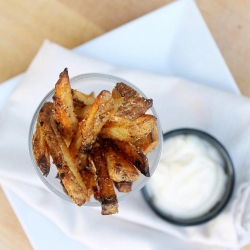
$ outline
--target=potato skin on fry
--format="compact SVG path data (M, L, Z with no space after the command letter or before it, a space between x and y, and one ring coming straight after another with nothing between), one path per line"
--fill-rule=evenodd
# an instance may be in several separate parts
M132 182L136 180L139 176L139 174L133 164L125 159L123 153L120 152L113 147L109 146L105 146L107 147L104 147L105 156L106 158L109 175L112 180L116 182L127 181Z
M98 186L98 199L101 203L102 209L102 213L103 215L107 215L114 214L118 212L118 202L116 194L114 190L113 184L108 172L106 161L103 153L100 147L94 147L90 155L89 159L90 163L94 165L93 167L96 169L96 173Z
M54 115L56 120L59 124L59 130L67 146L69 146L76 131L77 130L78 122L77 118L74 111L73 99L68 75L68 71L66 67L65 70L60 74L59 79L56 84L55 87L55 92L53 96L53 98L55 113Z
M54 163L57 167L60 178L68 194L73 201L79 206L86 202L88 199L86 191L78 182L74 175L66 164L65 160L64 155L61 149L60 144L65 142L61 138L59 141L51 125L51 119L53 119L53 103L47 102L42 108L39 115L39 121L42 126L43 134L48 146L49 152L52 157Z
M86 193L78 183L75 177L69 169L67 165L65 165L61 166L60 163L57 167L58 171L59 178L60 178L63 185L67 192L67 193L72 200L74 202L79 206L83 205L89 199L86 199Z
M86 186L89 198L93 193L96 199L98 199L98 190L96 178L96 174L90 171L89 171L87 167L84 168L84 169L80 171L82 178Z
M147 136L140 139L134 142L134 145L140 148L140 149L143 153L145 155L149 153L151 151L157 146L159 141L158 140L158 133L157 124L155 123L153 128L151 132Z
M106 123L103 127L100 133L100 137L106 138L115 139L123 141L135 141L143 137L148 135L152 130L156 119L153 115L145 114L137 118L136 120L132 121L129 120L124 118L119 117L118 116L116 121L111 121Z
M42 108L39 113L37 121L36 130L34 135L33 136L32 141L32 145L35 159L37 164L41 171L44 176L46 176L49 174L50 168L50 159L48 147L43 134L42 127L44 123L43 120L44 113L47 110Z
M141 173L147 177L150 177L149 166L147 157L142 153L140 149L131 143L129 142L125 142L117 140L113 140L114 144L121 150L126 157L125 159L128 161L130 161Z
M72 89L71 92L72 92L73 102L75 107L84 107L86 105L91 105L93 104L95 100L94 93L92 92L91 94L87 95L79 91Z
M108 91L104 90L97 96L94 103L91 107L84 120L79 123L79 129L81 130L82 136L82 143L81 150L85 152L89 152L89 150L91 150L92 145L95 141L103 126L108 120L111 112L114 106L114 102L111 93Z
M117 83L115 87L112 92L112 95L116 103L119 99L119 107L117 107L117 112L116 110L115 116L122 117L132 121L134 120L145 113L148 109L152 107L153 103L153 99L147 99L143 97L140 96L139 93L129 86L124 83Z
M133 182L123 181L121 182L113 182L116 188L119 192L127 193L131 192L132 188L132 186Z

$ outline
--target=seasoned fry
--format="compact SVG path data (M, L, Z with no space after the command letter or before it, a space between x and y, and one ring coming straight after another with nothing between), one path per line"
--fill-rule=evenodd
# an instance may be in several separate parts
M134 142L134 146L135 145L140 148L144 155L148 154L151 151L158 145L158 133L157 124L155 123L152 131L147 136L140 139Z
M60 178L64 188L69 196L72 200L74 202L79 206L83 205L85 202L89 200L88 195L88 194L85 189L82 188L75 177L72 173L67 165L57 165L58 173L59 178Z
M118 212L118 203L116 194L114 190L113 184L108 172L106 161L102 151L99 147L94 147L90 155L89 159L91 164L95 167L96 171L98 187L98 197L102 207L102 214L105 215L113 214Z
M78 169L75 161L70 154L68 149L60 134L59 130L57 129L56 122L51 114L50 119L50 123L52 128L54 132L59 146L63 155L64 160L65 164L69 167L70 171L72 172L80 186L86 191L86 187L82 179Z
M119 100L119 104L120 104L116 111L115 116L122 117L133 121L134 120L145 113L148 109L152 107L153 103L153 99L147 99L143 97L140 96L139 93L129 86L123 83L117 83L115 88L113 89L112 94L112 95L115 100ZM122 98L122 103L121 101Z
M108 91L102 91L96 98L94 103L87 114L86 117L83 121L79 123L79 127L82 133L82 144L81 151L88 152L91 148L102 128L104 124L108 121L110 113L112 110L114 106L114 102L110 92Z
M91 105L93 104L95 100L94 94L92 91L92 93L88 95L76 90L72 89L71 92L72 90L73 102L75 107L84 107L86 105Z
M113 140L114 144L118 146L118 147L123 153L126 157L126 159L132 163L142 174L148 177L150 176L148 161L146 156L142 153L140 149L131 143L129 142L124 142L117 140Z
M144 114L137 118L136 120L132 121L122 118L119 117L114 123L114 121L108 122L104 125L100 133L100 136L104 138L117 139L123 141L135 141L141 138L146 136L152 131L156 118L152 115Z
M89 171L87 167L84 168L84 169L80 171L82 178L86 186L89 198L93 193L95 198L98 198L98 191L96 179L96 174L92 173L94 172Z
M132 188L132 186L133 182L123 181L121 182L113 182L116 188L119 192L127 193L131 192Z
M85 117L89 111L91 109L92 105L86 105L86 106L79 108L75 108L75 113L77 117L78 121L82 121Z
M116 182L126 181L131 182L135 181L139 176L139 174L133 164L125 159L123 154L115 149L115 148L110 146L106 146L104 149L109 175L112 180Z
M71 87L69 82L68 71L66 67L65 70L60 74L59 79L55 86L55 92L53 96L54 105L55 113L55 118L59 125L58 130L59 128L60 133L65 141L66 145L69 146L75 133L77 129L78 121L74 111L73 100L71 91Z
M44 112L46 112L47 111L43 108L42 108L39 113L38 119L37 122L35 134L33 136L32 143L34 155L36 162L41 171L44 176L46 176L49 174L50 168L50 158L47 144L44 136L43 135L42 127L44 122L43 121L42 117L44 116Z
M53 113L53 103L47 102L42 108L39 115L39 121L42 126L43 134L48 146L51 157L52 155L53 162L57 167L60 178L68 194L73 201L79 206L83 204L87 200L87 194L86 190L79 185L76 179L65 162L64 155L59 145L64 142L60 137L59 141L51 125L51 118L54 122Z

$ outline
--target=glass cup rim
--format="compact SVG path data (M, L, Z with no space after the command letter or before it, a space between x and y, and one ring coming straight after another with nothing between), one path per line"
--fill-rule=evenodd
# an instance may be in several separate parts
M206 213L200 216L190 219L175 218L164 213L159 209L155 206L148 193L146 185L143 187L141 191L144 198L151 208L158 216L174 225L183 226L193 226L202 224L207 222L213 219L221 213L225 208L228 204L232 195L234 190L235 180L235 175L234 166L231 158L228 152L224 146L215 137L204 131L198 129L192 128L178 128L180 129L175 129L163 134L164 141L172 137L183 134L190 134L199 136L204 139L213 144L225 161L225 168L228 172L228 182L226 185L225 191L222 197L222 201L216 204Z
M33 152L32 145L32 139L37 118L39 112L43 105L54 93L54 88L47 93L38 106L33 116L30 124L28 141L29 147L29 152L33 167L38 176L48 189L61 198L70 202L73 203L73 202L68 195L57 190L49 183L45 176L43 176L39 168L36 163ZM153 174L157 166L161 156L163 141L163 135L160 122L159 117L154 107L149 108L153 114L157 118L158 138L157 153L153 165L150 169L150 177L145 177L143 181L135 188L130 192L118 197L118 203L130 197L135 193L144 187L149 180ZM122 82L128 85L133 88L143 97L147 98L147 96L137 87L131 82L120 77L108 74L102 73L84 73L86 74L81 74L73 77L69 79L71 84L78 81L83 80L90 78L100 78L116 80L118 84L118 82ZM96 207L102 205L97 201L93 202L85 202L82 206L87 206Z

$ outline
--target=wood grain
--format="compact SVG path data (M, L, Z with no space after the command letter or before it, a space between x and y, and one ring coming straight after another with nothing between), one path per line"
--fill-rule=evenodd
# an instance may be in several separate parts
M173 1L171 0L143 0L145 1L131 0L124 1L116 0L38 0L34 1L30 0L23 1L15 0L0 0L0 32L1 36L0 43L0 82L4 81L26 70L44 39L48 39L68 48L72 48L92 39ZM240 89L244 95L250 96L250 0L219 0L215 1L209 0L195 0L220 50ZM28 250L32 248L9 204L1 188L0 189L1 206L0 209L0 249L7 250L23 249ZM250 250L250 246L246 246L243 250Z
M0 198L1 202L0 213L0 249L3 250L31 250L32 248L27 237L26 236L22 228L7 199L1 187L0 188Z

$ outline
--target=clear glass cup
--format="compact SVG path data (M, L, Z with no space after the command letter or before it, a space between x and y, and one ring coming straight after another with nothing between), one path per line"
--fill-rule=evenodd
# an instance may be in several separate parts
M144 93L139 89L131 83L124 79L111 75L104 74L98 73L89 73L76 76L70 79L72 89L75 89L87 94L94 92L96 97L102 90L107 90L111 91L117 83L122 82L130 86L136 90L142 97L146 97ZM30 156L35 170L41 180L53 193L66 200L72 202L68 195L64 192L61 184L59 179L55 178L57 174L56 166L52 164L51 167L50 172L47 177L43 176L39 168L36 163L33 153L32 144L32 138L35 131L36 126L36 122L39 112L41 108L45 102L52 101L52 97L54 93L54 89L47 94L41 102L36 111L32 119L30 127L29 136L29 146ZM149 166L150 176L152 176L157 166L160 159L162 148L163 141L162 130L160 124L159 119L157 119L157 123L159 134L159 142L157 147L147 155ZM150 177L145 177L144 175L140 174L139 178L133 183L131 192L127 193L123 193L119 192L115 189L117 195L118 201L122 201L133 195L133 194L141 189L149 181ZM91 198L90 202L86 202L83 206L100 206L100 203L92 197ZM151 114L158 118L158 116L153 106L147 113Z

